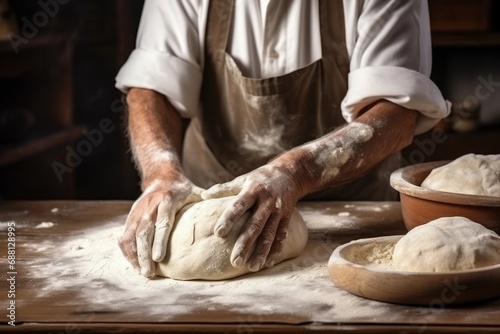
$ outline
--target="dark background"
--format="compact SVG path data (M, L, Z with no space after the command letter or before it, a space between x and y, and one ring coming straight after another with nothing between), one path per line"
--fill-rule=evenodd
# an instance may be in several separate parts
M11 57L3 63L2 70L5 66L28 67L9 77L0 75L1 100L0 109L17 112L26 111L35 116L35 125L23 128L20 120L14 123L22 129L19 138L0 138L0 196L6 199L48 199L52 198L115 199L134 198L140 193L138 185L139 179L132 163L123 129L123 105L120 101L121 93L114 88L115 77L121 65L125 62L135 43L135 37L143 3L139 0L126 1L120 0L80 0L62 1L57 12L53 17L41 7L39 0L9 1L18 21L19 36L23 36L22 28L26 25L23 17L34 23L39 33L24 44L20 44L20 51L15 53L10 42L4 42L3 56ZM84 126L88 131L99 130L104 136L99 145L92 145L90 152L70 171L64 172L58 179L53 165L56 161L67 166L68 144L76 150L79 142L87 139L78 126ZM1 166L2 140L5 148L26 147L37 142L37 137L44 139L51 134L64 132L66 128L75 131L47 146L40 148L41 152L24 156L11 163ZM45 108L41 96L52 95L57 99L45 113L40 111ZM100 131L100 123L104 119L110 119L114 130L107 134ZM48 13L48 23L44 26L37 27L35 23L44 23L33 18L40 11ZM55 116L55 122L52 115L62 114L68 116ZM59 101L67 96L69 101ZM35 61L43 58L42 62Z
M123 125L124 112L120 94L114 87L114 78L133 48L143 0L34 0L14 1L7 1L18 25L17 39L4 39L0 44L0 199L135 199L140 193L138 176L132 162ZM498 16L500 3L493 1L471 1L429 0L433 30L434 65L432 77L447 99L455 103L475 94L478 86L489 76L496 82L500 82L500 30ZM439 128L446 132L446 142L429 142L430 134L415 138L419 141L403 152L410 163L454 158L468 152L483 153L500 153L500 87L492 89L488 97L481 100L477 129L463 134L452 129L453 118L441 123Z

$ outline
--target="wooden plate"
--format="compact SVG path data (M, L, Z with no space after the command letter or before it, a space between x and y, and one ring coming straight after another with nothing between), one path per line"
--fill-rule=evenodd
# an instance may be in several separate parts
M392 248L403 235L382 237L356 240L336 248L329 259L328 268L330 276L336 285L353 294L370 299L379 301L402 304L419 305L425 305L435 308L443 308L450 305L469 303L496 298L500 296L500 264L471 270L457 271L442 273L420 273L399 271L391 268L389 264L375 265L364 256L360 256L364 251L371 250L374 255L382 249Z

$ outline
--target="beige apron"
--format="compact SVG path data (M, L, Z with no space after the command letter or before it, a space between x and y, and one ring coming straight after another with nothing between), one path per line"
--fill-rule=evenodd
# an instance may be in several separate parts
M187 130L183 148L183 165L187 176L197 185L206 188L214 184L228 181L239 175L250 171L266 163L280 153L324 135L346 122L341 115L340 104L347 91L347 79L349 68L349 60L345 44L345 30L342 0L319 0L322 58L307 66L282 76L262 79L245 78L234 61L226 51L226 47L234 5L234 0L211 0L207 22L204 74L201 95L202 112L200 116L193 119ZM389 173L399 166L397 157L392 157L367 176L354 182L338 186L309 197L312 198L334 200L377 200L396 199L388 183Z

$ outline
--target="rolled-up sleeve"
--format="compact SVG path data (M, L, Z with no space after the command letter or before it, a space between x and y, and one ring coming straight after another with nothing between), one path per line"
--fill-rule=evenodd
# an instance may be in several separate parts
M355 119L363 108L380 99L385 99L409 109L413 109L420 112L415 134L426 132L440 120L448 115L450 111L451 104L445 100L439 88L429 79L432 65L432 54L428 8L426 0L397 0L393 1L379 0L366 0L357 8L361 13L357 20L349 19L346 34L351 59L348 81L348 91L342 103L342 112L345 119L349 122Z
M125 93L132 88L142 88L154 90L166 96L183 117L192 117L197 114L199 107L199 96L202 79L202 70L203 54L200 50L202 41L199 37L204 35L204 24L200 24L200 14L202 4L201 0L178 1L146 0L142 14L135 48L116 76L116 88Z

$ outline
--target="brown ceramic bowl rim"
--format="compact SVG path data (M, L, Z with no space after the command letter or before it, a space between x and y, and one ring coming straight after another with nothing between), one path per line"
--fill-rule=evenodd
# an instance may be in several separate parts
M447 160L445 161L436 161L424 163L403 167L393 172L390 177L390 185L401 194L432 201L464 205L496 207L500 207L500 198L492 196L475 195L446 192L433 190L421 187L420 184L422 180L418 182L416 180L416 175L421 175L426 173L425 177L430 173L432 169L442 166L452 161L453 160Z

